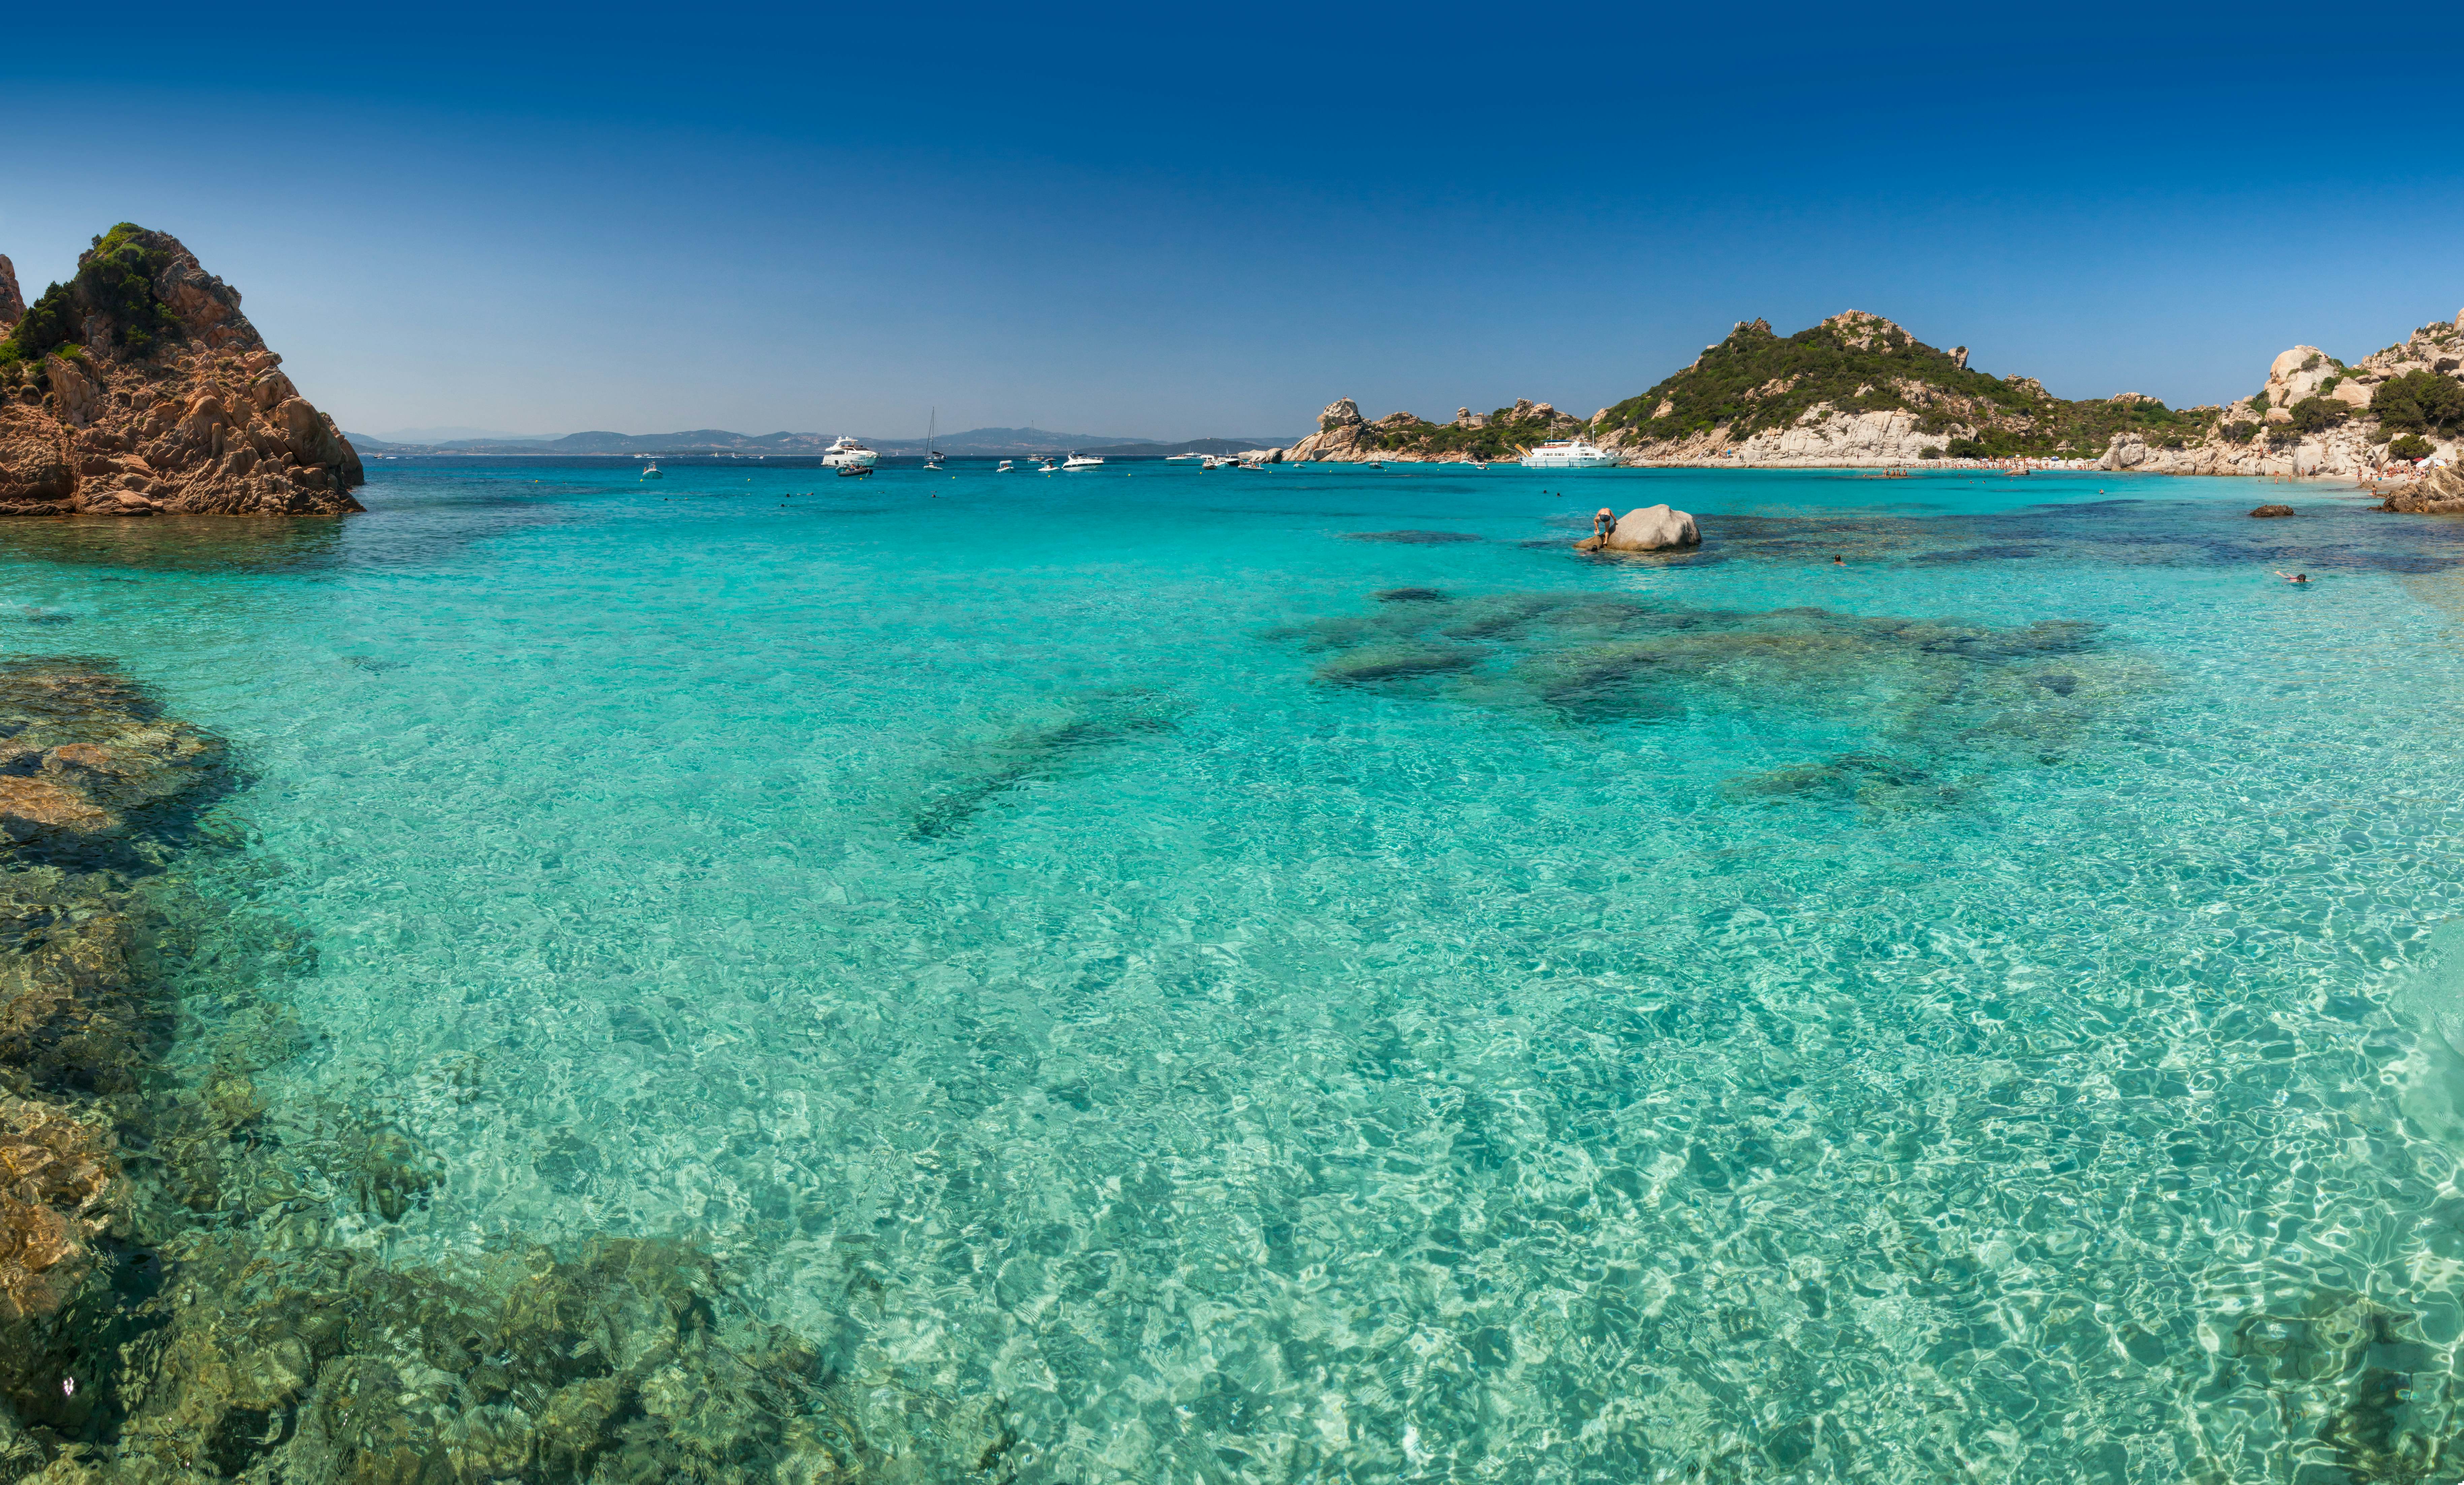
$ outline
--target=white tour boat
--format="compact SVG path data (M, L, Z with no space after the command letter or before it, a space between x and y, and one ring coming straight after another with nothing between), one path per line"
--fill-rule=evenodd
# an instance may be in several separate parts
M1568 440L1551 440L1526 452L1520 463L1527 468L1560 470L1584 470L1617 466L1619 455L1598 448L1578 436Z
M1062 464L1061 468L1066 471L1072 471L1097 468L1105 463L1103 457L1084 455L1073 451Z
M821 459L825 467L862 466L869 467L876 463L879 456L877 453L850 436L842 434L825 450Z

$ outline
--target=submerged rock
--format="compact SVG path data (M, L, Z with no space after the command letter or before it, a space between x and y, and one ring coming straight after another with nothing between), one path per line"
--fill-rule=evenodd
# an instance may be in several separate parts
M1417 544L1444 544L1481 542L1485 539L1475 534L1434 530L1405 529L1388 531L1343 533L1342 539L1350 541Z
M1663 503L1627 512L1605 536L1591 537L1577 543L1577 551L1643 552L1700 546L1702 538L1694 518L1688 513L1678 511Z
M1379 602L1390 603L1441 602L1447 597L1443 591L1429 587L1407 587L1377 591L1374 595Z
M2261 519L2274 519L2291 517L2295 515L2293 508L2283 504L2270 503L2255 508L2249 513L2251 517Z

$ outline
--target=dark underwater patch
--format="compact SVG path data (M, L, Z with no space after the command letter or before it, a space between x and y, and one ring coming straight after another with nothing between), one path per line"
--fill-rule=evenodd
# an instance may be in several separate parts
M1486 540L1475 534L1431 530L1407 529L1376 532L1342 533L1340 539L1350 541L1428 545L1477 543Z
M1413 603L1444 601L1447 595L1441 590L1429 587L1406 587L1376 591L1373 596L1381 603Z
M1910 565L1948 565L1999 561L2026 560L2045 555L2050 548L2038 544L1998 543L1960 548L1953 550L1922 554L1908 559Z
M1180 709L1166 697L1142 687L1083 694L1057 701L1048 712L1015 723L989 741L955 748L944 758L944 780L929 789L910 817L907 833L913 840L940 840L959 833L1001 796L1025 785L1069 777L1115 745L1170 732L1177 724Z

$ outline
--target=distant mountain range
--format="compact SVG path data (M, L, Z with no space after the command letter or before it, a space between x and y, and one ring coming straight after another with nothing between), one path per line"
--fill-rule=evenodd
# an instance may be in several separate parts
M797 432L749 435L727 431L704 429L654 434L630 434L595 431L550 438L467 438L417 443L389 441L360 433L345 434L363 455L466 455L544 457L583 455L813 457L819 455L837 436ZM1023 428L979 428L934 437L932 446L952 456L1006 456L1076 451L1107 456L1159 456L1185 452L1226 454L1290 443L1290 438L1259 439L1213 438L1174 443ZM926 450L925 440L867 438L863 441L886 456L920 456Z

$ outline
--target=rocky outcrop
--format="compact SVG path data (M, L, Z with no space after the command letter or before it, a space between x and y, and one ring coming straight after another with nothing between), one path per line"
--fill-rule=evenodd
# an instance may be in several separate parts
M1663 503L1627 512L1605 536L1595 536L1577 543L1577 550L1588 552L1647 552L1699 546L1702 539L1695 519L1688 513L1678 511Z
M2292 507L2278 503L2269 503L2256 507L2249 513L2251 517L2258 519L2277 519L2293 517L2296 513Z
M1341 397L1321 412L1317 432L1281 452L1275 462L1438 462L1516 458L1523 448L1545 439L1564 437L1582 430L1584 423L1546 403L1524 399L1489 413L1476 413L1463 407L1447 424L1434 424L1407 411L1396 411L1374 421L1364 419L1354 400Z
M2408 514L2464 514L2464 475L2452 467L2432 469L2426 477L2404 483L2383 499L2381 509Z
M363 509L349 491L365 481L361 459L330 419L301 397L240 308L240 295L206 269L173 237L122 223L81 256L77 274L16 315L0 348L0 515L335 515Z
M12 327L23 317L26 307L12 263L5 255L0 255L0 331L5 331Z

